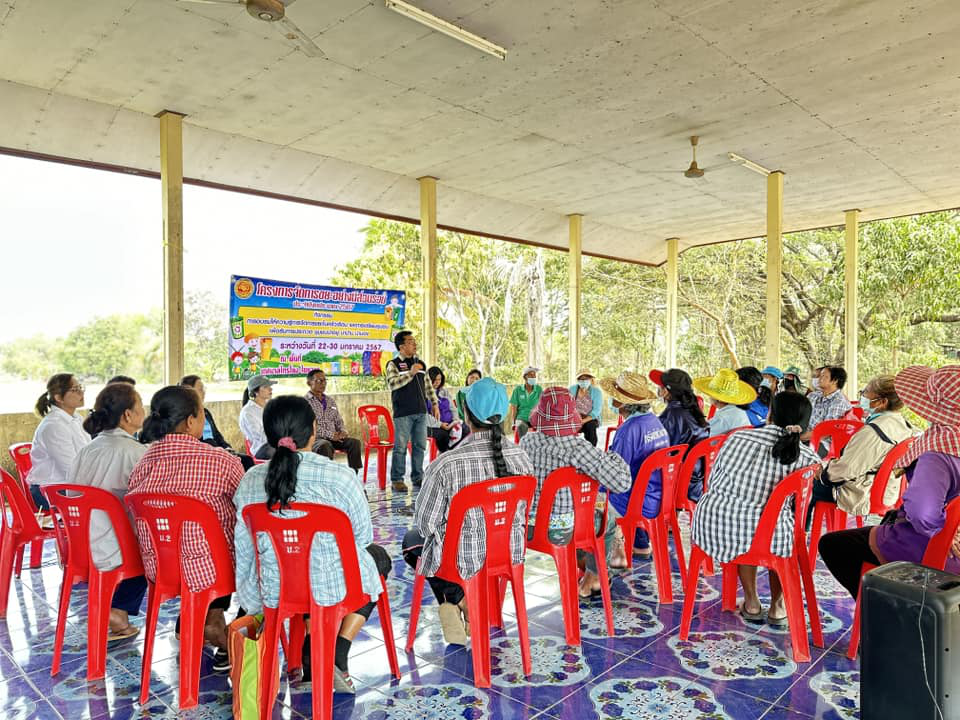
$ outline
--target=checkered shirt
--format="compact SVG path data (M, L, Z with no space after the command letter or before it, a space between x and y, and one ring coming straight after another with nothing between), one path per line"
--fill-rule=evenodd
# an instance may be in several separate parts
M835 420L843 418L853 408L841 390L837 390L825 397L820 390L811 393L808 398L812 406L812 411L809 426L811 430L821 422L828 420Z
M344 423L335 401L332 397L324 394L322 398L319 398L309 391L304 397L312 407L316 417L316 429L317 439L332 439L336 433L344 431Z
M793 464L783 465L771 455L772 446L785 431L774 424L755 429L737 432L726 440L716 458L709 480L709 487L697 504L691 530L692 540L717 562L728 562L749 550L762 513L775 486L794 470L820 463L817 455L804 443L800 443L800 455ZM789 502L782 509L776 525L771 548L774 555L789 557L793 549L794 514Z
M414 521L424 539L421 561L422 572L431 577L440 566L448 513L452 499L457 492L472 484L496 478L490 431L481 431L472 434L455 448L441 455L426 467L423 483L415 504ZM458 556L458 567L462 576L467 579L477 573L486 558L486 534L482 511L475 509L465 514ZM505 437L502 441L502 452L509 472L513 475L534 475L533 467L525 452ZM525 548L523 514L523 503L519 503L511 532L512 559L515 564L523 561Z
M244 473L240 460L223 449L211 447L190 436L183 434L171 434L152 444L131 472L129 484L129 495L140 493L161 493L186 496L202 501L215 511L232 554L236 519L233 497ZM184 578L191 591L201 590L216 582L216 573L207 543L199 526L193 523L185 523L181 548ZM145 524L138 522L136 528L146 575L151 581L156 576L155 553Z
M601 485L615 492L626 492L632 484L629 466L620 455L613 451L605 452L601 451L580 435L550 436L540 432L529 432L522 438L520 446L528 455L534 469L533 473L537 479L537 486L529 521L534 522L543 484L547 476L558 468L572 466L579 472L594 478ZM569 491L561 490L556 496L550 519L550 527L556 529L570 529L573 525L574 509Z

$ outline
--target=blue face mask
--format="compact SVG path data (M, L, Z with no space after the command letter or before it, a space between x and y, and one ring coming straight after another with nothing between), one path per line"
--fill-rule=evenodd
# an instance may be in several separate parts
M587 379L583 380L579 380L578 382L578 386L582 389L586 389L590 387L591 385L591 381Z
M859 399L859 404L865 413L869 414L873 412L871 405L872 401L862 394Z
M762 388L763 387L770 388L772 387L772 383L768 378L764 378L761 383Z
M526 379L526 383L530 388L534 387L538 384L538 380L534 377L535 378L528 378Z

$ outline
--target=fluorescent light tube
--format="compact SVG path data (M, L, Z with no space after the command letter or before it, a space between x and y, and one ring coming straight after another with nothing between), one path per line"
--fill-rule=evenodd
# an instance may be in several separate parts
M773 172L764 167L745 158L732 152L728 152L728 157L731 161L738 164L759 174L766 176L770 175Z
M419 23L436 31L440 32L504 61L508 50L487 40L401 0L385 0L386 7Z

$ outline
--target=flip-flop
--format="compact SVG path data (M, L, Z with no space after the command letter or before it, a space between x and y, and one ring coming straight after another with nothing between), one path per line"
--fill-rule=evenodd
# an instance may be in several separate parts
M129 623L127 627L117 630L109 630L107 638L108 642L116 641L126 639L134 636L139 633L139 628Z
M742 618L747 622L753 624L763 624L766 615L762 609L756 613L752 613L747 610L744 603L742 603L738 606L738 610Z
M772 627L780 629L781 628L786 628L788 625L788 619L786 615L780 618L771 618L768 612L766 619L766 622Z

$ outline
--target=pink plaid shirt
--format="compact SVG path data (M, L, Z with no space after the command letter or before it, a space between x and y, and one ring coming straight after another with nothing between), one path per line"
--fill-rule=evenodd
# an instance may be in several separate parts
M152 444L130 474L129 495L152 492L186 496L200 500L210 506L216 513L230 549L233 553L236 515L233 497L244 473L240 460L223 449L211 447L190 436L183 434L170 434ZM208 546L198 525L189 523L184 526L183 557L184 578L191 591L198 591L211 585L217 579ZM146 575L151 580L156 577L155 556L147 530L138 523L137 533Z

